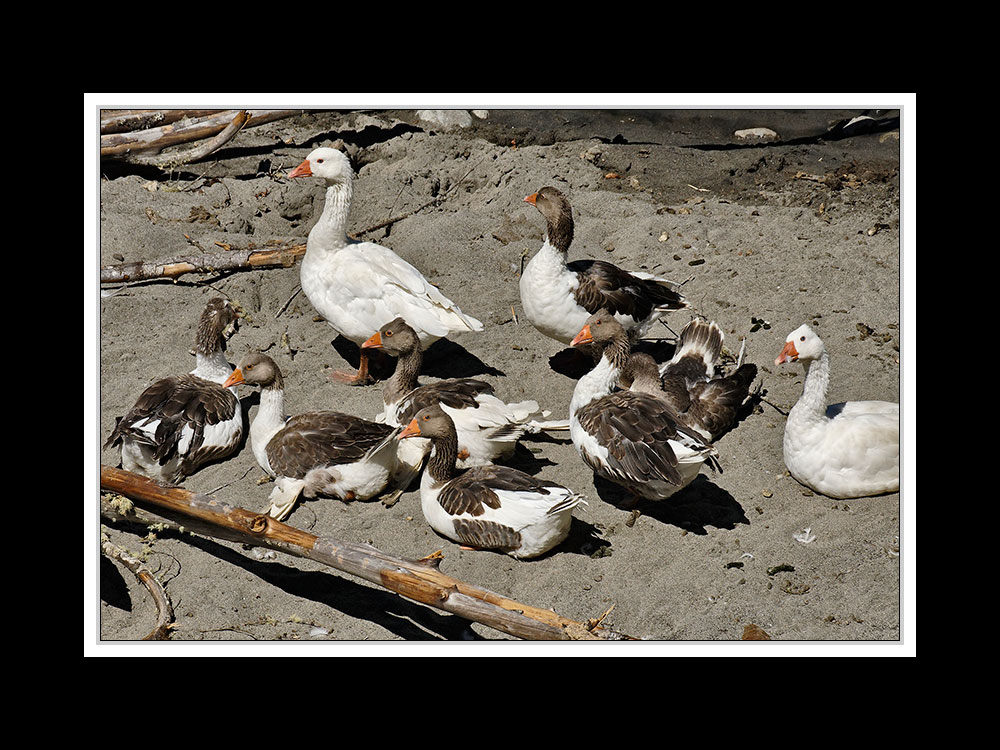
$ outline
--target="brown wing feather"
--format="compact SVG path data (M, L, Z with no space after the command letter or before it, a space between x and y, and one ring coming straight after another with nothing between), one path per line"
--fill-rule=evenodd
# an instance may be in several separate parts
M495 490L522 492L526 491L549 494L549 487L560 487L553 482L542 480L510 467L494 465L486 465L470 468L446 485L438 495L438 501L446 512L456 515L466 513L475 516L482 515L486 506L495 509L500 507L500 501Z
M757 367L749 363L743 365L730 375L707 382L697 384L691 388L691 402L688 414L694 422L703 425L715 439L734 424L739 410L749 394L750 387L757 375Z
M127 435L154 448L153 455L162 465L175 454L183 429L189 426L194 432L188 453L195 453L203 443L205 426L217 424L234 417L238 403L236 397L230 390L219 384L188 374L162 378L153 383L140 395L132 409L120 419L105 444L105 448L116 445ZM159 421L152 443L144 433L134 429L136 423L147 419Z
M567 264L568 268L577 274L580 283L575 293L576 301L589 312L594 313L603 308L614 314L628 315L636 320L645 320L657 306L678 309L686 306L683 297L662 283L637 277L613 264L597 260L577 260Z
M266 453L272 469L280 475L292 478L302 478L315 467L352 463L362 459L368 451L375 447L394 431L392 427L337 412L325 411L300 414L289 419L281 430L275 434L266 447Z
M494 390L493 386L485 381L469 378L455 378L422 385L411 391L401 401L397 409L397 418L400 424L406 424L422 408L435 404L443 404L452 408L473 408L477 406L476 397L482 393L492 394Z
M596 438L608 451L609 470L621 479L634 482L661 480L679 484L681 480L677 467L677 459L668 441L703 443L702 439L683 425L674 411L662 400L648 394L629 391L619 391L592 401L576 413L582 427Z

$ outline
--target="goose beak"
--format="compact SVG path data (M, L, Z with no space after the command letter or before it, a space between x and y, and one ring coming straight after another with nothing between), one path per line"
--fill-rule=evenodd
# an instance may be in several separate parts
M532 194L525 197L523 201L528 203L535 204L538 197L538 192Z
M584 326L578 334L574 337L570 343L571 346L577 346L583 344L592 343L592 333L589 324Z
M417 436L421 435L419 426L414 418L401 433L400 432L396 440L411 437Z
M224 382L222 387L231 387L239 384L244 383L244 378L240 369L236 368Z
M309 160L307 159L300 164L287 175L288 179L292 179L312 175L311 166Z
M361 345L361 349L368 348L382 348L382 342L380 332L377 331L368 339Z
M795 361L798 357L798 353L793 342L790 341L785 343L785 344L779 355L775 360L775 364L778 365L788 362Z

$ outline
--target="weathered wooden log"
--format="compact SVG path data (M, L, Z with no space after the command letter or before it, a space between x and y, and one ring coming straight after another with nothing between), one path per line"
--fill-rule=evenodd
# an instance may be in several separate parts
M166 125L187 118L199 118L217 114L221 110L215 109L194 110L180 109L134 109L130 110L102 110L100 114L100 131L101 135L121 133Z
M188 273L209 273L221 271L274 267L291 267L303 256L306 250L305 243L293 246L270 249L233 249L226 246L226 252L210 253L157 263L139 262L126 263L102 267L100 283L119 283L160 278L175 278Z
M179 121L162 126L123 133L114 133L101 136L100 157L126 159L131 155L141 152L151 152L158 153L167 147L211 137L223 131L232 121L239 110L220 110L216 114ZM305 110L247 110L250 117L245 127L252 127L301 114Z
M101 465L101 489L122 494L144 509L183 524L189 531L227 540L267 548L316 561L361 578L413 600L485 625L518 638L534 640L621 640L629 638L596 624L573 621L548 610L523 604L490 591L448 576L439 571L440 554L418 560L408 560L387 554L370 545L343 541L327 536L318 536L277 521L269 516L233 506L210 496L178 488L167 488L137 474Z

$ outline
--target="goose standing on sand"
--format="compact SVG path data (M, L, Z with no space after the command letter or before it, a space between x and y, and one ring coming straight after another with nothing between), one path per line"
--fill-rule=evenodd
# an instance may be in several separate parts
M278 520L284 520L291 512L300 494L310 498L323 494L347 501L371 499L383 493L393 481L397 469L395 431L392 427L335 411L312 411L288 417L284 414L284 380L279 368L271 358L261 353L251 352L244 357L224 385L231 386L242 384L261 386L261 395L258 410L250 426L250 437L253 453L260 467L276 480L267 513Z
M631 390L614 390L631 353L629 339L622 325L607 311L600 311L589 318L571 342L573 346L592 345L599 358L593 369L577 382L570 405L570 426L573 443L580 455L596 474L627 489L634 494L650 500L659 500L669 497L692 481L706 462L717 469L716 450L695 431L684 424L666 401L650 394Z
M209 461L226 457L235 451L243 437L243 419L240 404L233 390L221 385L233 371L225 356L225 331L236 321L236 313L228 302L220 298L214 298L208 302L200 317L196 335L196 368L189 373L159 379L143 391L130 411L119 419L103 448L120 445L121 464L124 469L165 484L176 484Z
M853 498L899 491L899 440L900 420L899 403L877 400L853 401L827 406L826 399L830 376L829 355L820 337L806 324L789 334L775 364L798 361L803 364L806 375L802 395L788 415L783 438L784 461L791 475L799 482L816 491L833 498Z
M397 359L396 370L383 387L384 413L377 419L393 426L403 426L409 423L418 410L435 403L439 404L454 422L458 437L458 464L460 468L490 463L510 457L514 453L517 443L524 435L547 431L569 430L568 420L543 421L549 412L541 410L534 399L508 404L495 395L493 386L485 381L471 378L451 378L420 385L418 378L422 365L422 353L416 333L401 317L386 324L362 345L362 349L379 348ZM423 440L414 440L407 443L418 445L421 459L429 445ZM410 458L407 447L400 447L403 460L412 463L416 456Z
M573 508L585 501L583 497L553 482L542 480L510 467L493 465L477 466L459 473L456 467L458 438L453 421L438 403L420 410L398 436L399 440L418 438L429 439L432 447L420 485L421 507L426 520L435 531L467 548L499 550L517 558L538 557L566 539L570 528Z
M520 279L520 296L526 316L542 334L568 345L581 329L590 315L604 309L611 312L634 340L642 336L652 323L670 311L686 307L688 302L675 290L675 283L646 273L626 271L608 262L596 260L579 260L567 262L568 250L573 238L574 224L570 204L564 195L554 187L545 187L523 199L534 205L546 220L545 240L541 248L526 265Z
M740 409L749 396L750 388L757 375L757 366L750 363L742 364L729 375L717 374L724 339L724 335L716 323L695 318L681 331L675 352L671 360L659 365L645 352L632 352L620 379L623 386L660 397L667 401L685 424L700 433L705 440L715 441L735 424Z
M373 242L352 240L346 232L352 198L354 174L347 156L335 148L317 148L287 176L291 179L312 176L324 179L327 186L323 212L309 233L306 253L301 262L300 275L302 289L312 305L338 333L359 346L384 324L397 317L404 317L416 331L424 348L441 338L464 331L482 331L483 323L464 314L458 306L446 297L413 266L389 249ZM353 373L334 372L335 379L354 385L370 383L367 354L362 351L358 371Z

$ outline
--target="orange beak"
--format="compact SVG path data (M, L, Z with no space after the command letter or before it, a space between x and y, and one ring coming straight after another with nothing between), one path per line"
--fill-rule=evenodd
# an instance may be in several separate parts
M535 204L538 197L538 193L537 192L523 198L523 201L528 203Z
M297 166L292 172L287 175L288 179L292 179L312 175L310 162L307 159Z
M589 324L584 326L578 334L574 337L570 343L571 346L576 346L592 342L592 333Z
M421 434L419 426L415 418L413 419L401 433L397 436L397 440L410 437L418 436Z
M224 382L222 386L227 388L244 382L244 378L240 369L236 368Z
M798 353L793 342L786 342L778 357L776 358L775 362L776 366L786 362L795 361L798 357Z
M368 339L361 345L361 348L382 348L382 342L380 332L377 331Z

